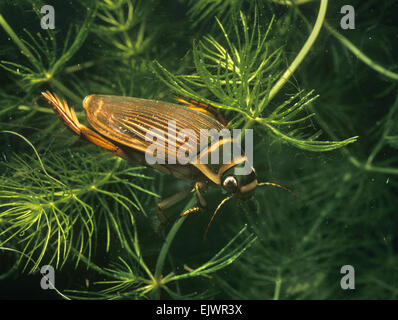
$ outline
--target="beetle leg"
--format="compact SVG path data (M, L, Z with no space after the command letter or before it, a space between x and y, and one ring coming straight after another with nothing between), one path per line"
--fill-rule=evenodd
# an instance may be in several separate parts
M207 203L202 194L201 195L201 190L205 190L206 189L206 185L204 183L200 182L196 182L195 185L195 193L197 197L199 203L202 208L206 208L207 207Z
M200 182L196 182L193 190L191 191L195 192L197 198L200 205L189 209L185 211L180 215L181 217L189 214L193 212L197 212L198 211L202 208L206 208L207 207L207 203L203 196L202 197L201 190L206 190L206 186L204 183Z
M163 229L168 219L164 212L167 208L171 207L185 198L192 192L195 190L184 190L169 197L156 204L156 210L158 217L160 221L160 225L158 227L157 232L160 239L164 239Z
M202 190L207 186L201 182L196 182L195 187L191 190L186 190L178 193L157 203L157 211L159 218L163 223L167 221L167 217L165 215L163 211L181 201L188 196L191 192L195 192L197 198L200 206L193 207L185 211L180 215L181 217L191 213L199 211L201 207L204 208L208 205L207 204L204 198L200 192Z
M94 131L81 124L80 123L73 108L70 108L65 100L61 101L56 94L53 94L47 91L48 92L42 92L42 96L52 105L54 109L58 114L64 122L66 126L70 128L74 133L78 135L82 138L100 147L110 151L116 155L123 158L127 158L127 157L123 150L110 141L100 135Z
M167 221L167 217L165 215L163 211L181 201L189 195L192 191L193 190L184 190L165 199L158 203L157 204L157 212L160 219L163 222Z
M196 212L200 210L200 207L196 206L197 207L193 207L183 212L180 216L181 217L185 216L193 212Z
M86 140L102 148L110 151L116 155L122 158L127 159L127 156L122 149L117 146L110 141L104 138L98 134L94 131L88 128L83 125L80 125L80 128L81 132L80 136Z

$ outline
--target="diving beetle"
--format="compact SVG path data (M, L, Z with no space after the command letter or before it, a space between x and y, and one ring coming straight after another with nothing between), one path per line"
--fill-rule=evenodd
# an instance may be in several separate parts
M149 145L145 135L152 127L161 132L165 132L169 121L174 121L177 130L190 129L195 133L193 139L199 139L201 129L213 129L220 130L228 128L226 122L217 108L196 100L180 97L176 97L181 104L129 97L105 95L90 95L84 98L83 103L87 119L93 130L80 123L73 108L69 107L66 101L59 99L57 95L48 91L41 94L49 102L68 128L83 139L111 152L117 156L137 164L148 165L145 159L145 153ZM290 190L277 184L269 182L258 182L254 169L247 175L237 175L233 174L235 168L244 165L248 159L245 155L239 154L228 163L215 165L191 162L184 165L178 163L172 164L153 164L149 166L180 179L186 179L194 182L194 188L180 192L158 203L157 207L161 212L179 202L192 192L196 194L199 205L183 212L181 216L197 211L202 207L206 207L206 202L201 192L209 186L220 186L228 195L218 206L212 216L209 225L217 212L223 204L234 196L243 199L250 197L257 186L266 185L276 186L288 191ZM183 142L177 141L165 141L169 145L180 146ZM222 142L218 141L209 148L222 148ZM159 135L159 139L166 139L167 135ZM167 152L175 152L173 148L167 148ZM201 156L198 152L197 157Z

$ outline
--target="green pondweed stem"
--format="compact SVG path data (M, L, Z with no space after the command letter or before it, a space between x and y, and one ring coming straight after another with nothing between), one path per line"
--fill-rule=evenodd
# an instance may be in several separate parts
M174 225L173 226L170 230L164 242L158 257L155 269L155 273L154 275L155 279L160 280L162 277L162 272L165 260L171 244L176 234L180 228L187 217L188 216L185 216L178 218ZM186 206L182 212L192 207L196 201L195 198L191 198L191 199ZM158 298L160 293L159 291L159 287L156 293L156 294Z
M388 70L379 64L374 62L372 59L367 56L352 43L340 33L335 30L332 26L325 21L324 25L327 31L331 34L338 40L360 60L374 70L381 74L394 80L398 80L398 74Z
M270 92L268 98L270 102L279 91L282 88L304 59L313 45L320 31L326 15L328 0L321 0L320 7L316 21L313 29L310 35L302 48L299 53L291 64L274 86L272 88Z

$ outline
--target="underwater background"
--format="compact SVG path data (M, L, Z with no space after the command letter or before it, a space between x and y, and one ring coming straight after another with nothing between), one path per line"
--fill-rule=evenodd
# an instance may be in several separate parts
M348 20L344 1L310 0L169 0L126 0L68 1L0 0L0 298L155 299L396 299L398 294L398 49L397 0L351 0L349 4L356 11L354 28L342 29ZM194 196L165 211L169 221L161 226L155 209L157 202L191 185L146 167L132 165L104 150L82 141L65 126L40 94L47 90L56 93L74 108L81 122L87 124L82 104L84 97L93 93L126 96L175 102L176 94L210 103L222 112L232 128L252 128L254 132L254 165L259 180L281 184L299 196L271 186L257 188L255 195L249 200L230 199L220 208L203 242L203 236L213 212L225 197L220 188L209 189L205 195L209 207L180 219L179 214L197 203ZM43 290L41 269L48 264L54 268L56 290ZM52 24L41 10L46 4L54 8L54 28L44 29Z

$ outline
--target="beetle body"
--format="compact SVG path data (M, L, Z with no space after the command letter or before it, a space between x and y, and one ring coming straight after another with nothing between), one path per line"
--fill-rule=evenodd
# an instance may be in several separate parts
M226 142L233 143L233 138L219 140L210 145L210 149L197 148L204 137L200 135L205 131L204 139L210 140L210 134L206 135L212 129L218 131L226 129L225 122L219 113L214 111L211 106L191 100L178 99L187 105L182 105L159 101L127 97L104 95L89 95L83 101L83 106L86 112L87 119L94 131L80 124L73 109L69 108L66 101L62 101L55 95L47 92L42 94L71 130L86 140L112 152L118 156L138 164L149 165L167 174L173 175L177 178L190 180L196 182L196 191L206 185L222 187L226 193L241 198L245 198L252 194L257 184L257 180L254 170L247 176L238 177L233 173L233 169L247 162L246 156L242 154L233 157L229 163L203 164L200 160L211 151L221 151ZM162 163L148 164L145 157L147 151L151 143L147 138L147 134L151 129L158 133L156 143L163 143L165 147L164 158L176 157L176 151L183 147L193 154L194 161L184 164L166 162ZM176 134L182 130L188 131L188 141ZM170 121L175 125L172 130L175 134L175 139L170 139ZM204 204L203 198L199 196L200 202Z

